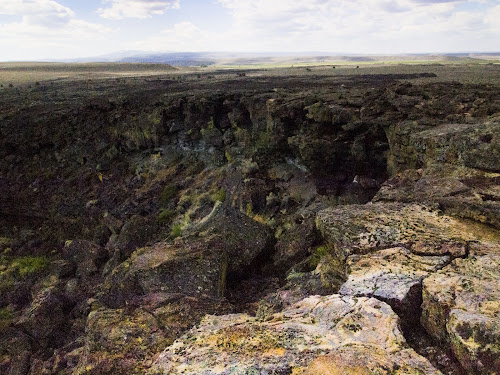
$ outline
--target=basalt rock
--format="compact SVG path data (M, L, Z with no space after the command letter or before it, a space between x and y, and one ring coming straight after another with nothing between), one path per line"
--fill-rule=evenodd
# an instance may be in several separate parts
M357 373L407 373L440 374L427 360L408 348L398 326L398 318L387 304L372 298L353 298L333 295L326 297L312 296L262 321L244 314L205 317L199 325L177 340L159 356L150 373L166 372L172 374L231 374L266 373L323 373L329 368L341 371L357 370Z
M413 253L423 255L450 255L454 257L466 256L468 243L479 239L467 224L450 217L442 215L436 210L417 204L387 203L371 203L366 205L350 205L345 207L329 208L318 213L316 221L318 227L327 241L332 245L337 256L344 258L352 254L364 254L377 250L402 245L410 249Z
M500 296L498 287L500 258L497 254L471 257L467 259L456 259L448 266L423 281L422 324L431 335L441 342L450 345L457 358L465 369L472 373L493 374L500 372L500 322L498 313L500 308Z
M375 297L389 304L404 320L405 324L418 324L418 312L421 302L421 281L446 265L450 261L450 256L423 256L415 255L405 248L392 248L365 255L352 255L347 258L348 279L341 287L339 293L343 295Z

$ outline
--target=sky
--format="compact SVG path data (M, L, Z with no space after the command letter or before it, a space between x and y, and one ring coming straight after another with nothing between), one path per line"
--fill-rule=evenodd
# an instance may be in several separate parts
M0 0L0 61L60 59L103 55L119 51L186 52L307 52L311 51L352 54L382 54L472 52L500 52L500 0L234 0Z

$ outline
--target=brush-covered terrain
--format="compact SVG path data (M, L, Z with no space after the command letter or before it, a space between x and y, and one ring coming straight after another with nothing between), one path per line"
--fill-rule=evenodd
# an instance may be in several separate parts
M23 78L0 89L0 374L445 374L500 374L500 65L459 65L321 68L180 71L167 67L157 75L128 74L123 66L111 76L78 72L77 76Z

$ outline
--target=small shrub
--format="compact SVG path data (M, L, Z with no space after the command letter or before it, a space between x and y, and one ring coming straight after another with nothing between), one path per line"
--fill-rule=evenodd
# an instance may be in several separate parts
M9 85L10 88L14 87L14 86L11 82Z
M175 211L174 211L170 209L162 209L158 215L157 218L157 222L159 225L163 225L168 223L171 221L175 214Z
M212 200L214 202L218 202L216 201L224 202L226 199L226 191L224 188L220 188L214 195L213 193Z
M175 238L182 236L182 229L181 224L174 224L172 227L171 231L171 235Z
M310 68L306 68L306 71L311 72L311 69Z
M47 258L43 256L36 256L38 257L30 256L26 256L15 259L12 263L11 267L16 270L18 274L22 277L27 276L38 274L45 270L49 262Z
M172 183L165 186L160 195L160 204L163 208L164 207L177 195L178 191L177 185Z

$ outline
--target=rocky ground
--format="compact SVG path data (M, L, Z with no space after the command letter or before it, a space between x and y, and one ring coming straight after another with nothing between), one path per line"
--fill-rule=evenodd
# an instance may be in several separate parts
M435 75L431 66L423 66L410 73L337 75L295 75L230 72L210 75L194 74L179 78L128 78L85 81L47 83L0 90L0 374L500 374L500 67L485 67L492 83L462 83Z

